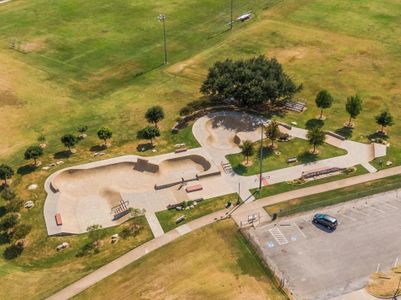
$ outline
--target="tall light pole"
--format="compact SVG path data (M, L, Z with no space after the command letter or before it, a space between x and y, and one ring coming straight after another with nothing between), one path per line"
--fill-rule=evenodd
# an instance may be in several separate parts
M235 0L230 0L230 17L231 15L230 24L230 30L234 29L233 28L233 1Z
M165 26L166 20L166 15L162 14L161 13L158 17L158 20L163 23L163 27L164 43L164 64L166 64L168 63L167 50L167 46L166 29L166 24Z
M261 192L262 186L262 176L263 170L262 172L263 155L263 146L264 128L263 121L261 121L260 124L261 131L260 148L260 165L259 188L259 192Z

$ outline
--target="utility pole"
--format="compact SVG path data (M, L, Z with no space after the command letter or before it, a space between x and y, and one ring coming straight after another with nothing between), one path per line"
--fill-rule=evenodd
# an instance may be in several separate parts
M234 29L233 28L233 1L235 0L230 0L230 17L231 15L230 22L230 30Z
M259 193L261 192L262 186L262 172L263 154L263 146L264 128L263 121L261 121L260 124L261 131L260 148L260 165L259 188Z
M166 15L162 14L161 13L158 17L158 20L163 23L163 27L164 43L164 64L166 64L168 63L167 50L167 46L166 29Z

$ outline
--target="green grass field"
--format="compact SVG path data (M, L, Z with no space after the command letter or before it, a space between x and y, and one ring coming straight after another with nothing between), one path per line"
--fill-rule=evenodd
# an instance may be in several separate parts
M341 155L345 155L347 151L328 144L325 144L318 148L320 154L316 155L309 152L312 148L306 140L298 139L294 139L288 142L277 142L278 148L274 150L271 148L265 146L263 150L262 170L265 172L288 167L300 164L304 164ZM248 176L258 174L260 171L260 147L259 143L255 143L255 153L249 158L250 166L246 166L246 159L241 153L228 155L227 158L236 173L244 176ZM288 164L287 160L293 157L297 157L297 162ZM281 155L276 155L277 150Z
M162 136L156 141L158 153L171 151L176 143L186 142L190 147L198 146L189 127L175 135L169 133L181 107L199 97L199 87L210 65L217 60L228 58L243 58L263 54L276 57L295 80L303 83L304 89L299 96L308 102L308 110L301 114L289 113L282 118L286 122L296 121L302 128L320 113L314 105L314 96L322 88L328 89L336 98L333 107L326 111L325 130L340 131L347 118L344 108L346 97L357 92L364 98L364 110L356 120L356 127L350 136L353 140L367 142L370 135L378 129L373 117L385 108L390 109L397 123L389 129L388 159L396 165L401 165L401 125L399 121L401 93L401 3L397 0L380 1L376 0L269 0L236 0L234 16L250 10L256 14L249 22L235 24L233 32L226 31L229 18L228 3L210 0L142 1L107 1L85 2L74 0L45 1L41 0L14 0L0 6L0 128L3 137L0 146L0 163L10 163L16 170L27 165L22 154L26 147L36 142L39 135L46 136L48 146L42 159L45 164L55 161L54 154L64 150L59 140L64 133L75 132L78 125L89 125L88 138L77 146L78 153L65 160L65 167L94 159L91 148L99 144L96 134L98 127L109 126L114 130L113 143L105 157L137 153L137 146L145 141L136 140L136 132L145 125L144 113L149 106L159 104L165 108L166 118L161 124ZM28 238L28 247L18 259L10 262L0 257L0 279L4 287L1 291L14 298L41 298L93 269L84 262L63 253L55 258L51 252L41 251L44 246L51 248L59 242L58 238L46 238L42 212L45 194L42 188L34 192L27 191L27 186L32 183L42 185L49 172L41 171L26 173L23 167L15 178L13 184L22 200L35 200L35 209L22 213L22 220L35 226ZM167 15L169 64L163 67L162 28L155 18L162 12ZM117 251L111 250L93 266L98 266L148 238L148 236ZM16 39L26 54L8 48L9 42ZM66 273L66 277L56 276L60 281L49 287L48 276ZM70 237L72 245L80 245L86 237ZM376 160L375 166L381 168L385 165ZM7 245L0 244L1 254ZM26 284L26 289L15 289ZM141 154L151 155L149 151Z
M266 270L243 236L239 233L237 227L232 220L224 220L190 233L167 245L149 254L119 271L80 294L73 299L108 299L112 298L127 299L140 299L144 298L161 299L243 299L247 298L256 299L288 299L275 286L268 270Z

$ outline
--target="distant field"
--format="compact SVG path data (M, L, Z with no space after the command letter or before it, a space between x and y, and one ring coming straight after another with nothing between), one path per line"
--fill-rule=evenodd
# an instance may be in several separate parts
M232 220L225 220L211 225L186 235L175 241L151 253L114 274L85 291L73 299L141 299L145 298L160 299L278 299L287 299L273 284L269 274L264 268L240 233Z

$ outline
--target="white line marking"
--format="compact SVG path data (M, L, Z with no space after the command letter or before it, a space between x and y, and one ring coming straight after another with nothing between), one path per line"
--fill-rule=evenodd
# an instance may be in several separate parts
M377 267L376 273L378 273L380 268L380 264L378 264Z
M371 208L380 212L381 213L385 214L386 212L377 208L372 206L368 206L368 208Z
M390 207L394 209L397 209L398 211L399 207L397 207L385 202L386 203L382 203L385 205Z
M269 230L269 231L275 239L279 245L283 245L288 243L288 241L284 235L283 234L278 227L275 227Z
M362 212L357 209L354 209L354 212L358 213L365 216L369 216L369 215Z
M399 258L397 257L395 262L394 267L397 267Z
M344 217L348 218L353 221L357 221L358 220L354 218L347 215L344 214L346 213L341 213L340 215Z
M293 224L304 237L304 238L308 238L307 237L304 232L300 229L298 225L294 222Z

